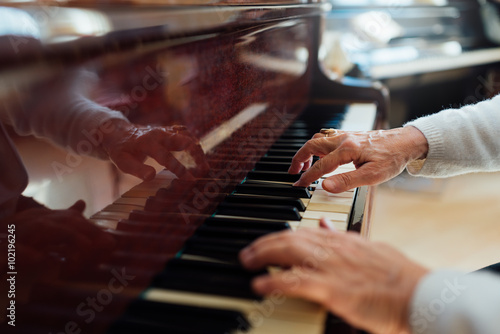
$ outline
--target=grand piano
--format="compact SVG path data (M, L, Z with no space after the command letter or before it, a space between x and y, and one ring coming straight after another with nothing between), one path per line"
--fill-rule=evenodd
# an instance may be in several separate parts
M334 196L321 189L321 180L307 188L291 186L298 176L286 173L295 151L323 127L363 131L383 127L388 109L388 91L380 83L327 74L318 55L325 14L331 9L329 4L317 1L124 1L88 1L3 2L0 7L4 23L1 33L0 92L3 106L47 114L57 104L71 104L71 89L90 89L94 103L122 112L132 123L153 126L182 125L199 140L211 172L195 179L179 177L158 165L155 179L144 182L125 176L110 163L65 152L38 138L19 136L14 129L5 124L25 163L31 179L25 194L55 207L82 197L87 203L86 216L117 241L112 251L68 272L55 273L50 280L30 276L31 288L6 301L15 300L15 326L7 324L11 318L2 317L2 333L354 333L359 332L317 305L276 295L263 298L252 293L249 280L259 274L243 270L237 262L238 251L260 236L285 229L317 228L320 216L330 217L338 229L369 233L372 191L366 186ZM14 274L19 282L25 273L20 270ZM355 167L347 165L335 172L349 171Z

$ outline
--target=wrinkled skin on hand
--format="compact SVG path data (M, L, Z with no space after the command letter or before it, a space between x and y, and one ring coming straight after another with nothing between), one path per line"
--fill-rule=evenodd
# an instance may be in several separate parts
M362 239L358 234L350 232L339 232L330 227L330 223L322 219L322 229L302 229L296 232L288 231L271 234L260 238L240 253L240 260L245 267L251 270L261 269L269 265L276 265L284 268L280 272L255 278L251 285L257 293L265 295L278 291L286 296L303 298L319 303L352 325L372 333L389 334L409 333L409 314L408 306L417 283L429 271L421 266L409 260L397 251L386 245Z
M37 283L57 279L64 275L73 276L104 260L110 255L116 244L114 238L90 222L82 214L86 204L82 201L77 201L73 206L64 210L52 210L42 206L32 207L8 217L2 224L4 230L15 228L15 268L18 273L16 281L16 298L20 303L28 297L31 286ZM7 256L0 258L0 267L5 269L7 265Z
M167 169L171 171L180 178L204 175L208 170L208 165L205 160L205 155L196 139L182 126L164 126L160 127L144 126L137 126L122 120L114 120L114 131L105 135L102 144L103 148L108 154L110 158L117 166L122 171L133 175L145 180L152 180L157 173L153 167L144 164L145 159L149 156ZM171 152L184 150L189 153L197 166L188 170L182 163L175 158Z
M323 188L329 192L338 193L357 187L365 185L375 185L386 181L400 174L408 163L413 160L425 158L428 150L428 144L423 134L416 128L410 126L389 130L358 132L352 132L338 131L336 135L328 137L320 133L314 135L294 156L288 173L295 174L305 171L298 182L296 182L295 186L307 186L322 176L335 170L341 165L353 162L357 170L332 176L323 181ZM322 158L311 166L314 155Z

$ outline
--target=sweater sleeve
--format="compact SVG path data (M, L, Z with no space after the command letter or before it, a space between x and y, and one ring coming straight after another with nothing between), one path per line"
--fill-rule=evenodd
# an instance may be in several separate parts
M420 118L404 125L407 126L414 126L422 132L428 141L429 149L426 159L412 162L406 166L410 174L431 177L445 177L472 172L489 171L495 171L500 170L500 95L488 100L476 104L463 107L459 109L448 109L432 115Z
M449 270L437 270L424 277L418 285L411 301L409 318L412 334L497 334L500 327L500 275L487 272L477 272L466 274Z
M84 70L74 72L69 73L49 87L51 93L49 101L39 94L36 99L31 99L30 103L26 103L11 107L4 108L1 113L1 120L13 126L19 135L33 135L46 138L61 146L71 150L79 154L88 155L105 159L107 155L100 145L104 131L113 131L112 124L106 122L115 119L128 120L122 113L97 104L91 98L91 92L97 81L95 74Z

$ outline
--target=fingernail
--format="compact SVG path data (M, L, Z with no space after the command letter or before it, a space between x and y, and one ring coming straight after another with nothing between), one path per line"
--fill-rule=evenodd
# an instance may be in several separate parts
M323 189L328 190L328 189L333 190L335 187L335 182L331 181L333 180L325 179L327 180L324 180L322 184L323 188Z
M267 277L263 276L262 276L255 278L252 282L252 286L255 292L259 294L262 294L265 290L266 285Z
M240 259L243 263L247 264L251 262L253 258L253 253L250 248L244 248L240 253Z

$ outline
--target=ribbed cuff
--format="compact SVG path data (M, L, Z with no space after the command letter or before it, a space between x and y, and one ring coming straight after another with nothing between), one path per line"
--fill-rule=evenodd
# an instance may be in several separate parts
M404 127L408 126L412 126L418 129L425 137L429 145L429 149L425 160L417 160L409 163L407 167L408 172L413 175L426 174L434 174L438 172L440 168L439 163L443 160L445 151L444 144L441 132L435 125L435 120L430 118L434 116L429 116L421 118L405 124Z

